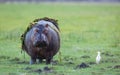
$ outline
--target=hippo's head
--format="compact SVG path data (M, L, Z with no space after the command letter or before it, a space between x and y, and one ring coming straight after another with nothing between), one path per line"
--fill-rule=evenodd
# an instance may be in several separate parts
M48 25L47 24L45 25L36 25L33 29L33 34L31 38L32 40L33 46L42 48L43 47L47 47L49 45L48 36L47 37L48 33Z

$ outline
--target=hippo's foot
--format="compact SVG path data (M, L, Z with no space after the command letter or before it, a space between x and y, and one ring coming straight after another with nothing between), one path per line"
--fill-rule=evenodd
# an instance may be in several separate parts
M30 66L31 65L36 63L36 58L31 58L30 62Z
M47 58L46 60L46 64L50 64L52 59L53 58Z

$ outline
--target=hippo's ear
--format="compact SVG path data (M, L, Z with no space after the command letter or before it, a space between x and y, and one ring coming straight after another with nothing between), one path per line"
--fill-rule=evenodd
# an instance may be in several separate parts
M48 27L48 24L46 24L45 27Z
M43 32L46 34L48 33L48 26L50 25L46 24L45 27L46 27Z

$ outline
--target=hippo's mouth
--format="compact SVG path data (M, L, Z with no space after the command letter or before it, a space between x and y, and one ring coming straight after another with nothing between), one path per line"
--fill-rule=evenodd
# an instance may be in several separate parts
M44 47L47 47L47 43L45 42L41 42L43 43L38 43L34 46L42 48Z

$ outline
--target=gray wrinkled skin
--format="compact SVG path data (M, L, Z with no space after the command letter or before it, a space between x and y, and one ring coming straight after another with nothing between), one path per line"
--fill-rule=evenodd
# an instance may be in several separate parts
M49 26L49 23L46 23L48 22L42 24L42 23L41 21L41 25L40 22L33 27L33 28L28 31L25 37L25 42L24 40L25 46L25 50L31 58L30 63L31 64L32 64L36 63L36 59L38 59L40 63L41 62L42 62L43 59L46 59L46 64L50 64L51 60L52 60L54 55L59 51L60 45L60 38L59 33L54 30L54 29ZM47 24L48 26L46 26ZM46 30L46 34L45 32Z

